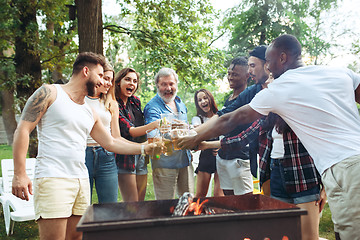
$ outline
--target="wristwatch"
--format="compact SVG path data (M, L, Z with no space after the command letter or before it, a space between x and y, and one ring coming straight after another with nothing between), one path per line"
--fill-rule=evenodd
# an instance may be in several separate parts
M141 145L141 156L146 156L145 149L145 145Z

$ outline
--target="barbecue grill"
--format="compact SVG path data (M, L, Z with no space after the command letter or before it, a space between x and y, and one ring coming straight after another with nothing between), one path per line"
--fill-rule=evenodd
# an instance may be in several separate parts
M96 204L89 206L86 212L78 223L77 230L83 232L83 239L87 240L110 239L116 239L147 240L151 239L162 240L213 240L238 240L242 239L261 240L268 238L274 240L288 239L293 240L301 239L301 229L300 216L306 214L306 210L301 209L294 205L279 201L263 195L251 195L201 198L202 201L207 198L206 207L215 209L216 214L191 216L172 216L172 210L176 205L178 200L163 200L139 202Z

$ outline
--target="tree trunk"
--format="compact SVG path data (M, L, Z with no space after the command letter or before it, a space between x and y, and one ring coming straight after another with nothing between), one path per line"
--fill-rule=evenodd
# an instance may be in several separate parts
M19 0L13 2L18 11L22 13L19 17L19 33L15 38L15 67L18 79L22 80L17 82L17 96L22 100L20 106L22 111L25 102L37 88L41 86L42 83L41 78L41 70L40 55L37 47L39 40L37 22L36 18L37 4L36 0ZM35 157L37 153L37 140L32 138L37 134L32 132L29 147L29 157Z
M1 98L2 112L3 122L5 129L7 137L7 141L8 145L12 145L14 132L17 126L17 122L15 117L14 104L14 91L12 90L2 90L4 91L0 91Z
M0 70L0 82L3 86L0 91L0 103L2 108L2 112L3 122L7 138L7 144L12 146L13 141L13 137L17 124L15 116L14 103L14 88L13 84L9 84L13 77L13 69L4 69ZM12 48L9 49L0 53L0 57L11 57L14 53Z
M268 18L269 12L268 14L269 8L269 4L267 0L265 0L264 4L262 8L262 13L260 19L261 17L261 25L264 26L268 26L269 22L269 16ZM259 45L264 45L267 39L266 38L266 31L268 31L264 28L262 28L260 34Z
M103 29L102 12L102 0L99 0L98 3L98 22L98 26L97 43L97 48L98 52L97 53L103 54Z
M54 22L53 22L50 20L48 20L46 24L46 26L47 30L50 35L49 38L53 40L49 43L53 46L54 46L58 47L61 53L63 53L63 47L67 45L65 44L64 44L60 41L54 41L54 34L52 34L56 31L55 29ZM51 83L55 83L56 82L60 79L63 79L62 68L63 67L58 64L54 64L54 65L51 70ZM62 56L61 58L63 61L65 53L60 55Z
M78 24L79 46L79 52L91 51L96 53L103 54L103 26L102 19L101 0L75 0L77 10Z
M18 76L23 81L18 81L17 85L17 89L18 97L25 98L26 101L32 93L39 87L41 86L41 70L40 55L37 46L39 39L38 32L38 28L33 26L38 26L36 19L36 0L32 0L28 1L15 1L14 4L18 7L18 11L22 13L19 17L20 22L19 29L19 34L15 38L15 62L16 72ZM24 107L22 105L21 109Z

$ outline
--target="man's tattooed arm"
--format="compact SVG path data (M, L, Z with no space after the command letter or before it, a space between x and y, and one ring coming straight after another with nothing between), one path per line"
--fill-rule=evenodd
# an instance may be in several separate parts
M49 100L51 92L50 88L48 86L44 85L43 86L36 90L32 96L30 97L25 106L21 117L21 120L32 122L35 122L39 117L41 113L45 112L49 104Z

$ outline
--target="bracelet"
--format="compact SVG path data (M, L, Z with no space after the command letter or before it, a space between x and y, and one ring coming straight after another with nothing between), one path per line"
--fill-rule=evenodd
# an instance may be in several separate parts
M145 149L145 145L141 145L141 156L146 156Z

